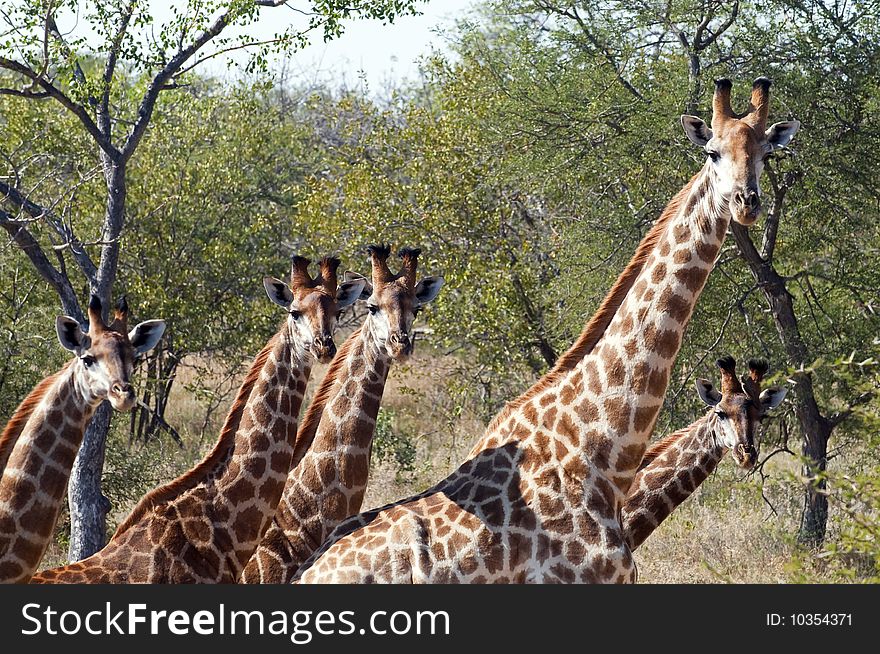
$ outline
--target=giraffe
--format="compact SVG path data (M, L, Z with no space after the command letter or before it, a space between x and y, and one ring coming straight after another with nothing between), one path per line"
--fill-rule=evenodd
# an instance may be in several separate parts
M42 380L19 405L0 437L0 581L8 583L26 583L34 573L50 542L60 511L69 476L86 427L99 404L107 399L117 411L129 411L136 401L130 380L136 356L150 350L157 344L165 329L164 320L146 321L127 331L128 305L123 296L118 303L113 320L109 325L104 322L101 299L93 295L88 306L88 331L84 332L76 320L68 316L56 317L56 332L61 345L76 356L58 371Z
M734 359L728 355L716 362L720 370L721 392L717 391L707 379L697 379L696 384L700 399L712 409L688 426L661 439L645 453L622 508L622 523L626 542L633 552L678 505L685 501L715 469L728 450L732 450L737 466L749 470L756 464L758 453L756 436L761 420L785 398L787 388L775 386L761 390L761 382L768 369L766 361L749 360L749 375L737 380Z
M753 83L749 112L734 115L730 103L731 81L716 81L711 128L694 115L681 117L685 134L708 155L702 168L671 201L644 239L577 341L538 382L498 413L459 469L423 493L345 520L298 571L293 582L477 583L635 582L637 567L623 536L619 513L657 418L686 325L721 247L731 219L747 227L757 220L761 209L759 181L765 158L790 141L799 127L797 121L778 123L767 129L770 81L761 77Z
M368 479L371 445L377 416L391 362L404 362L414 349L411 333L415 316L422 307L436 298L444 281L442 277L429 276L416 283L418 248L403 248L398 254L402 261L401 270L394 275L388 267L389 246L368 246L372 268L372 283L367 282L361 294L369 312L362 326L346 340L334 360L300 426L292 465L274 521L244 571L241 581L245 583L287 583L297 569L342 520L360 511Z
M212 451L189 472L147 494L118 528L103 550L81 561L34 575L33 583L234 583L272 519L289 469L301 403L314 360L329 361L336 353L331 335L341 308L356 301L364 285L359 279L337 286L338 259L328 257L319 261L320 273L313 279L308 271L310 260L297 256L293 260L290 286L275 278L266 277L263 284L270 299L289 313L281 327L255 359L243 383Z

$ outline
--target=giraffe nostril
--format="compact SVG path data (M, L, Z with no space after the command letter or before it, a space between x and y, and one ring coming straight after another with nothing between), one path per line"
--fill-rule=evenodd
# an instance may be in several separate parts
M131 385L128 383L123 383L117 382L112 385L111 389L114 394L121 395L132 395L133 391Z

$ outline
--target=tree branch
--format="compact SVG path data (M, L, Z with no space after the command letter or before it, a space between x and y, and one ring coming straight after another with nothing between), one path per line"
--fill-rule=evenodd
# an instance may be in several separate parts
M62 304L63 311L80 322L84 322L84 317L77 298L68 278L54 267L31 232L27 230L26 225L16 220L4 210L0 209L0 227L7 231L13 241L30 260L35 269L40 275L58 294Z
M197 36L189 46L180 50L156 75L151 82L143 98L138 111L138 117L132 130L125 142L121 152L123 161L127 161L132 155L138 146L151 119L159 94L170 80L197 51L226 28L232 17L233 11L227 11L216 18L214 22Z
M85 249L84 245L74 234L71 228L53 215L51 211L35 203L22 195L19 191L0 180L0 194L30 216L37 219L43 219L64 239L79 267L90 283L95 283L97 268Z
M103 134L84 107L74 101L61 90L28 66L4 57L0 57L0 68L4 68L21 75L43 88L46 94L56 100L75 115L76 115L87 131L106 154L113 159L117 158L120 154L109 139Z
M112 139L112 125L109 110L109 100L112 81L122 43L128 28L129 22L133 14L136 4L135 0L131 0L123 11L120 22L119 28L112 42L102 76L102 94L97 110L98 125L108 139Z

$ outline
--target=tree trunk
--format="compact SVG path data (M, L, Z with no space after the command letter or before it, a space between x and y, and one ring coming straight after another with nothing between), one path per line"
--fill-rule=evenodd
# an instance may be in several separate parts
M827 448L831 430L824 419L805 439L803 446L803 453L807 461L803 468L803 474L809 481L804 497L804 504L798 536L798 543L808 547L817 547L822 544L826 530L828 511L828 499L825 492L826 482L824 475L827 464Z
M101 482L105 456L106 440L113 408L105 401L98 408L85 432L83 442L75 461L68 486L68 501L70 513L71 529L68 556L70 562L81 560L100 550L105 545L106 531L106 516L110 508L110 502L102 493Z
M811 546L820 545L824 538L827 519L827 498L824 494L825 482L821 474L825 472L827 461L827 446L833 426L821 413L814 393L812 375L807 372L798 372L791 376L795 383L796 412L803 440L802 451L807 460L803 471L810 482L805 492L804 510L798 537L799 542ZM789 362L797 367L810 365L807 346L800 333L791 295L787 289L785 280L776 270L771 261L760 256L752 241L746 228L734 223L731 230L740 253L749 266L771 310L772 317Z
M76 561L90 556L103 547L106 535L106 516L110 508L109 501L102 493L101 486L107 434L112 410L108 402L103 402L85 432L83 443L76 459L68 487L68 501L70 509L71 537L69 552L69 561ZM107 206L102 232L102 251L95 284L91 291L101 299L106 320L109 312L112 288L116 280L126 197L126 165L102 154L107 193Z

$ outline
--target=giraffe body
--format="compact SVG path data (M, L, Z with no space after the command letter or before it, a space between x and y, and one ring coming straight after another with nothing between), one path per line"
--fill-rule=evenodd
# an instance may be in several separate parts
M306 569L301 580L416 582L539 582L635 581L635 566L619 525L619 509L641 459L659 410L683 330L718 252L730 218L711 192L707 168L687 186L665 222L661 222L657 246L651 251L611 321L590 352L546 388L541 388L500 420L478 443L467 460L456 472L422 496L345 524L321 549L318 561ZM354 531L339 542L344 531Z
M322 274L314 280L307 274L308 260L295 258L291 289L278 280L264 280L269 295L288 309L291 316L256 358L240 390L214 450L190 472L147 495L120 526L106 547L88 559L34 575L33 583L234 583L271 522L292 461L300 408L314 359L336 354L330 335L339 307L356 300L363 284L348 286L337 296L335 273L338 260L321 260Z
M742 224L753 224L760 210L758 179L763 154L790 138L798 126L765 130L769 81L757 80L752 93L753 115L738 120L729 105L730 82L717 82L712 129L696 118L682 119L690 139L706 148L710 159L668 206L576 343L544 378L499 414L459 469L423 494L346 520L299 571L294 580L303 583L336 582L445 583L494 582L635 582L635 565L621 525L621 509L654 426L687 323L719 251L732 217Z
M386 246L370 246L373 263L372 284L368 284L360 297L376 308L342 346L306 415L297 438L297 448L303 454L296 454L279 506L272 524L244 571L242 581L246 583L288 583L299 567L320 545L342 520L360 511L368 479L371 445L384 388L392 361L406 360L412 349L410 333L416 310L436 297L443 282L442 278L428 277L415 284L416 260L419 250L402 249L403 269L399 275L391 275L386 261L390 251ZM386 328L388 324L398 325L401 335L394 339L395 330Z
M73 464L80 447L86 426L100 403L107 398L116 410L128 411L134 403L134 393L129 382L135 354L155 347L166 326L163 321L145 321L127 333L128 307L123 297L117 308L111 325L104 324L100 300L93 296L88 307L89 331L84 333L74 319L62 315L55 323L61 344L77 356L57 373L43 380L19 406L0 438L0 581L24 583L31 579L52 538Z

